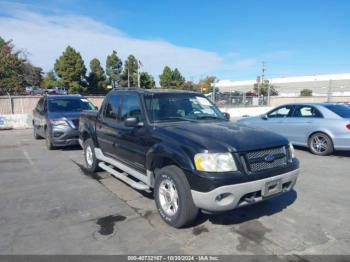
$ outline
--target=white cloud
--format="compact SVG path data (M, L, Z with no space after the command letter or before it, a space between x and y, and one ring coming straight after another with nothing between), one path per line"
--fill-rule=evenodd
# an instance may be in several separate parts
M255 59L241 59L243 60L239 60L232 64L234 65L230 66L234 69L245 69L253 67L257 64L257 60Z
M70 45L80 52L87 66L90 60L96 56L104 66L106 57L115 49L123 60L130 54L134 54L137 58L141 60L144 66L144 70L149 72L157 78L166 64L172 67L178 67L182 73L187 77L196 78L201 75L220 70L223 65L223 58L215 52L210 52L200 49L178 46L163 40L147 40L131 37L117 29L106 25L87 17L72 15L46 15L26 9L24 5L8 5L4 8L4 4L0 5L1 12L0 21L0 35L7 40L12 38L17 48L26 50L29 54L29 59L34 64L42 67L45 71L52 70L55 61L61 54L67 45Z
M226 56L230 58L231 57L237 57L241 55L239 54L241 53L232 51L227 53L226 52Z

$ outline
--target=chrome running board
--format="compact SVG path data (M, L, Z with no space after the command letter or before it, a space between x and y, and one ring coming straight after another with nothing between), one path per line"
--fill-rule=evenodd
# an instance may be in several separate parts
M148 190L151 188L145 184L141 182L137 182L129 178L126 173L123 173L119 172L106 164L103 162L98 163L99 167L108 172L112 174L112 175L126 183L132 187L139 190Z
M104 155L101 149L99 148L95 148L95 155L97 159L101 161L111 165L119 169L139 180L148 187L148 189L153 186L153 179L152 172L147 170L147 173L145 174L138 171L113 158ZM106 167L111 169L119 174L123 174L119 172L118 172L112 168L107 165L105 165ZM135 183L137 183L129 178L128 179ZM111 172L113 175L117 177L114 173ZM100 168L104 169L103 167Z

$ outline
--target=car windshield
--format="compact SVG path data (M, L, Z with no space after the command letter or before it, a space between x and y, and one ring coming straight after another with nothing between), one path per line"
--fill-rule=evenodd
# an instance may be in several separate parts
M144 99L148 117L151 122L158 122L183 121L200 120L225 119L223 113L205 97L199 94L191 93L164 93L158 94L145 95Z
M58 98L56 99L49 99L48 102L48 108L49 112L79 112L85 110L93 110L95 109L91 102L88 100L83 98L71 99Z
M349 106L338 104L340 105L328 104L330 105L325 105L326 108L343 118L350 118L350 107L347 107Z

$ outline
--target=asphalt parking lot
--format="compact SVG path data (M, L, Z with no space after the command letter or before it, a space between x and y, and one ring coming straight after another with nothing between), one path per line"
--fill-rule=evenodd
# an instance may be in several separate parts
M350 153L338 153L334 156L324 157L315 156L302 149L298 149L296 153L301 162L301 174L294 191L262 203L217 215L200 215L193 227L182 229L174 229L165 224L159 217L151 194L138 192L104 172L94 177L84 172L82 150L78 147L51 151L46 150L44 140L33 140L31 130L0 131L0 254L240 254L350 254L350 207Z

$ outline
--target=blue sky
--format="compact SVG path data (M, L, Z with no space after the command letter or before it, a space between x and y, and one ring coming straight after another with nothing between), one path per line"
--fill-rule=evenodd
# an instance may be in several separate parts
M273 0L181 1L118 1L114 0L104 1L63 0L43 1L0 1L0 35L7 39L13 39L16 46L27 51L31 60L46 70L50 70L55 59L63 50L65 45L70 44L81 52L87 64L91 58L98 57L103 63L108 53L115 49L123 59L131 52L138 56L145 66L144 70L149 71L157 78L162 68L166 64L179 67L188 80L194 80L212 74L222 79L232 79L236 80L255 79L259 72L262 60L267 63L267 77L312 74L350 72L350 1L344 0L311 0L305 1L295 0L291 1Z

